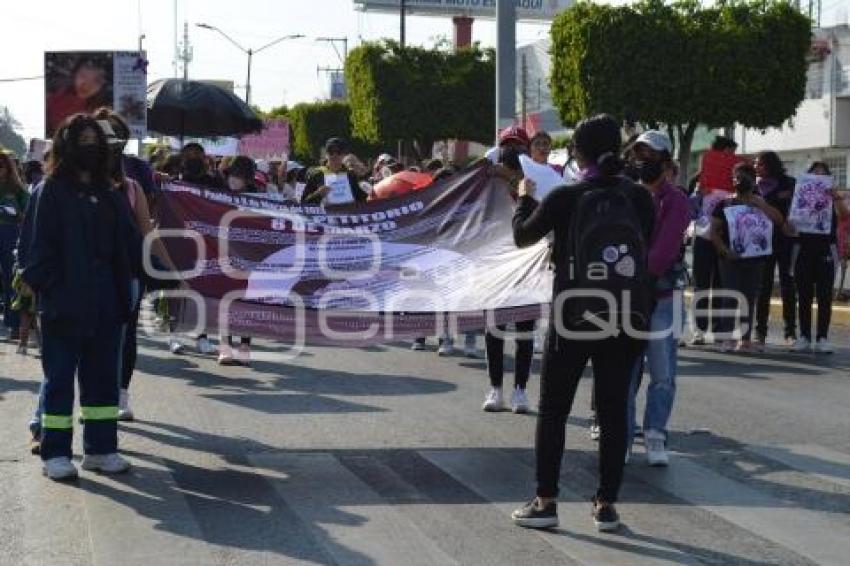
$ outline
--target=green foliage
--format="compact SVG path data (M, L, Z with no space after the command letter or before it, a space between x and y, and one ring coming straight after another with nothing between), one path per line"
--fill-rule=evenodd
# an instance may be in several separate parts
M12 152L21 158L27 151L27 145L23 137L16 132L16 128L21 126L8 109L4 107L0 107L0 147Z
M380 43L365 43L350 52L346 61L345 70L353 132L358 137L372 143L392 143L396 140L416 140L423 149L440 139L465 139L488 143L492 139L495 108L493 93L495 70L494 53L475 47L454 52L443 47L428 49L417 47L402 48L395 42L385 41Z
M571 136L557 136L553 138L551 148L554 149L561 149L569 147L571 140Z
M586 116L601 112L635 118L641 122L675 125L679 128L696 123L714 127L737 123L756 128L779 126L794 113L804 97L807 65L806 57L810 44L810 21L783 0L731 1L703 8L695 0L667 4L659 0L646 0L634 5L617 7L580 2L557 17L552 26L553 70L551 80L553 98L564 122L574 123Z
M348 140L353 152L363 159L367 159L385 149L377 144L371 144L355 137L352 133L351 122L351 109L348 103L337 101L325 101L327 102L300 103L291 108L286 115L290 122L291 135L291 146L294 158L307 164L314 164L320 161L324 144L330 137L339 137Z

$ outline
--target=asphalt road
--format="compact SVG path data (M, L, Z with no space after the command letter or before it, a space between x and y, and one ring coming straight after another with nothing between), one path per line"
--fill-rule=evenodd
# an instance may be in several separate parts
M211 357L170 355L161 340L143 339L132 398L138 421L121 426L121 447L135 465L131 474L114 478L83 473L76 484L56 484L42 477L38 458L28 455L26 426L41 376L38 358L17 356L10 344L0 341L0 564L121 564L390 564L523 564L848 564L850 555L850 344L846 331L833 336L841 351L829 357L780 353L746 356L691 349L681 351L679 395L672 421L672 462L665 470L645 466L642 445L627 469L619 509L625 526L616 534L597 534L590 519L588 501L595 488L596 446L588 437L590 378L582 382L568 428L559 529L549 532L526 531L510 524L510 511L533 494L533 415L487 414L479 409L487 388L483 362L457 357L439 358L433 351L411 352L404 343L365 349L312 348L293 361L257 361L252 368L221 368ZM528 392L536 403L538 360ZM263 342L258 349L271 355L281 350Z

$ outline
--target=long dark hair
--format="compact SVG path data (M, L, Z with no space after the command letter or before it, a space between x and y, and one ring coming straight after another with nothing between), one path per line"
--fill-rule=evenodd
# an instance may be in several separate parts
M786 174L786 170L781 160L776 152L772 151L763 151L757 154L757 160L763 164L767 172L767 176L774 179L780 179Z
M624 164L619 155L622 139L618 123L611 115L601 114L583 120L577 125L572 140L576 151L585 161L595 164L603 175L612 176L619 174L623 170Z
M6 179L0 179L0 190L4 190L8 187L12 188L13 192L25 191L25 188L20 178L18 168L14 160L10 154L4 151L0 151L0 160L4 163L6 170Z
M108 121L116 136L126 142L130 136L130 129L128 124L123 118L108 107L101 107L94 112L92 116L97 120L104 120ZM110 146L109 159L110 176L113 182L122 190L126 190L126 177L123 164L123 160L120 154L116 155L116 152L112 151L114 147ZM121 148L123 153L123 144Z
M95 119L86 114L78 113L66 118L61 122L54 135L52 147L47 166L47 178L57 179L72 183L77 182L80 171L78 166L73 160L73 155L79 146L79 138L83 131L90 128L96 133L98 151L101 158L99 167L92 171L92 185L100 187L110 187L110 162L108 145L105 135Z

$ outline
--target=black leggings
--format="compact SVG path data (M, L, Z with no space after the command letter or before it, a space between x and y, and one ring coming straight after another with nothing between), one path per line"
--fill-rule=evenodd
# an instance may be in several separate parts
M700 237L693 237L693 276L694 290L706 292L721 287L717 252L712 242ZM721 302L716 298L712 297L709 304L709 298L697 300L693 308L702 311L708 310L709 316L697 316L695 322L697 329L706 333L709 329L710 311L721 308ZM711 331L719 331L719 320L711 317Z
M750 340L754 325L754 318L759 292L761 286L765 260L752 258L750 259L728 260L721 260L720 265L721 277L724 289L737 291L741 293L746 301L743 305L733 298L724 299L724 304L728 310L737 309L741 323L745 328L742 333L742 340ZM731 333L735 328L735 319L731 317L723 318L723 330Z
M768 323L770 311L770 306L775 280L775 272L778 266L785 338L796 338L796 290L792 272L794 268L792 264L792 244L786 237L780 236L774 239L774 254L765 260L763 269L759 295L757 301L756 326L757 334L761 337L766 337L768 332Z
M797 286L799 311L800 331L801 335L811 341L812 337L812 301L816 297L818 306L816 339L827 338L831 319L834 281L837 258L837 252L835 246L830 246L800 242L795 248L795 278Z
M565 443L565 429L577 388L588 359L593 363L595 398L600 429L599 464L600 480L597 497L603 501L612 503L616 501L622 480L627 434L627 404L633 367L643 347L643 343L625 335L596 341L572 341L558 338L553 324L550 329L541 372L541 395L536 435L537 495L541 497L556 497L558 493L558 482Z
M533 338L531 334L534 330L535 320L515 322L517 333L529 334L527 339L516 339L515 374L515 386L524 390L529 379L533 355ZM492 387L501 388L503 383L504 367L504 339L496 336L487 331L485 335L485 339L488 373ZM506 325L495 326L502 334L506 331Z

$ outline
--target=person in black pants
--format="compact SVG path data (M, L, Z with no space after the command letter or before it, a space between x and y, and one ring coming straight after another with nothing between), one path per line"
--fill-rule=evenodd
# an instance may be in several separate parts
M529 404L526 392L526 387L530 374L533 355L533 334L535 326L535 320L529 320L515 323L517 335L516 344L514 388L511 399L511 410L515 413L528 413ZM504 341L502 337L506 331L506 325L495 326L499 336L489 330L485 334L485 340L488 375L490 380L491 388L483 404L483 410L490 412L500 411L504 409L503 393L504 359Z
M711 240L696 235L693 239L693 275L694 291L706 293L721 288L720 273L718 258L716 250ZM705 335L710 329L713 334L719 330L717 318L711 317L711 327L709 327L709 316L701 315L695 317L696 330L693 340L693 345L705 345ZM703 298L695 302L694 308L697 312L714 311L720 307L720 303L715 296L710 299Z
M757 341L761 344L766 343L771 300L774 288L775 272L778 266L783 312L785 345L791 345L796 338L796 289L793 277L792 251L796 238L775 229L773 240L773 254L765 259L756 311L756 329ZM755 161L758 192L768 204L780 212L784 220L788 217L795 185L795 179L787 175L781 160L775 152L767 151L758 154Z
M593 501L592 515L598 530L614 530L620 525L615 506L622 478L627 436L626 415L631 373L643 344L618 326L613 336L602 338L567 334L582 326L573 317L563 320L560 312L554 310L542 362L541 393L536 438L537 470L537 497L512 514L513 521L522 527L547 528L558 525L556 498L558 494L558 481L565 440L565 426L580 378L588 358L593 364L597 411L601 426L600 451L600 484ZM573 289L599 291L601 287L590 288L589 272L575 275L576 255L571 236L577 218L575 209L589 192L619 201L629 211L631 225L640 233L629 232L633 238L649 242L653 233L655 211L650 193L621 175L624 164L618 156L620 149L620 126L611 116L604 115L583 120L576 128L573 139L577 161L582 170L583 182L555 189L539 204L533 197L534 185L527 178L520 182L518 206L513 221L515 243L521 247L532 245L554 230L552 260L554 264L553 310L564 293ZM616 262L619 275L623 264L620 254L636 250L622 243L607 247L598 261ZM646 256L627 256L630 273L646 272ZM584 311L568 297L562 307L570 314ZM650 282L632 279L636 289L650 295Z
M837 192L833 189L832 196L834 203L832 212L830 234L800 233L793 254L795 279L797 286L799 306L800 338L794 343L793 350L802 352L812 350L819 353L833 353L833 348L828 340L828 333L831 320L834 282L838 262L837 239L837 229L839 218L843 219L850 215L847 205ZM819 175L831 175L828 166L821 162L814 162L807 173ZM812 341L812 302L816 295L818 310L817 317L816 340Z
M774 224L774 233L781 229L789 230L787 223L780 211L768 204L765 199L755 193L755 171L752 166L740 162L734 169L734 197L722 201L714 210L712 221L712 238L721 259L720 263L721 279L725 290L736 291L744 297L744 305L734 298L725 298L723 302L728 310L737 309L744 312L743 321L746 327L741 334L740 342L736 342L732 337L735 324L733 319L727 318L722 321L723 332L726 336L721 346L726 351L734 349L745 351L756 349L751 340L756 302L763 278L763 272L767 255L753 255L747 258L745 252L753 250L742 249L742 243L731 241L727 210L741 209L760 212ZM769 253L766 239L764 245L765 253Z

